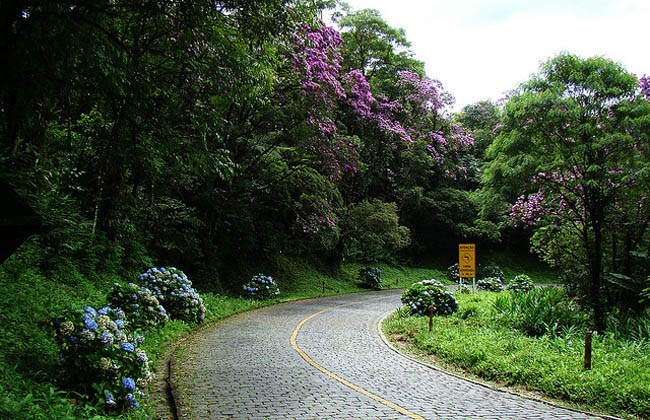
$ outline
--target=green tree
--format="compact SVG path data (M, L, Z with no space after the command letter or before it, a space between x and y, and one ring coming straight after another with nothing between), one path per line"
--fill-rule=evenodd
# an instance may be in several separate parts
M514 207L512 216L539 228L535 242L541 255L571 271L571 264L578 266L572 271L582 285L593 313L595 329L603 330L605 311L603 291L604 263L606 232L613 232L615 213L623 211L623 204L642 200L648 185L648 153L650 104L637 95L638 81L621 66L602 56L584 59L568 54L563 54L544 63L539 74L521 86L505 106L502 133L486 152L491 161L485 172L484 182L511 202L522 193ZM561 262L551 257L559 254L565 256ZM642 194L628 194L632 188Z

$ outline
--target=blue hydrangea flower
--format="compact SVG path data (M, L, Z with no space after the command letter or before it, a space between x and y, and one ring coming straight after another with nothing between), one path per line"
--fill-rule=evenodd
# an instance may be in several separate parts
M126 396L126 400L130 406L136 409L140 408L139 407L139 404L134 396L130 393L129 392Z
M105 401L106 405L111 406L111 407L116 405L116 403L114 399L114 396L108 391L106 391L105 396Z
M113 344L113 335L109 332L103 332L101 338L101 342L106 345L109 346Z
M96 322L95 321L91 319L87 319L84 323L86 328L91 331L96 331L98 326Z
M84 311L87 313L91 314L93 317L97 315L97 313L95 309L90 306L86 306L85 308L84 306Z
M106 306L97 311L98 316L99 315L107 315L111 312L111 308L107 306Z
M122 379L121 383L124 388L129 391L134 391L135 389L135 381L132 379L128 377L123 379Z
M120 329L124 327L124 323L121 319L117 319L115 322L115 324L116 324L119 329L120 327Z
M128 342L121 344L121 349L128 352L133 352L135 349L134 345Z

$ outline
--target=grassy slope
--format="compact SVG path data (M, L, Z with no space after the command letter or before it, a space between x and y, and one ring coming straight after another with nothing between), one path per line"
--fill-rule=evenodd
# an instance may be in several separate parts
M25 419L98 419L105 418L102 411L86 405L73 406L68 401L82 397L65 392L56 386L58 352L50 322L51 318L68 306L101 306L113 282L121 279L109 277L90 280L76 273L61 273L55 278L47 278L34 270L24 270L25 263L13 257L0 267L0 322L2 326L0 337L0 418ZM345 265L341 273L334 277L323 274L304 262L282 257L279 272L271 273L277 280L282 293L280 301L284 301L321 296L323 281L325 282L325 295L364 291L356 283L356 274L363 265L353 264ZM147 335L144 347L154 364L170 343L189 333L194 327L180 321L172 321L163 328ZM208 309L207 321L216 320L240 312L262 306L262 303L240 298L222 296L201 291ZM398 268L380 264L385 287L402 287L416 281L433 277L443 279L442 271L430 268ZM126 419L148 419L147 410L139 410L115 418Z
M594 368L590 371L583 370L583 336L578 331L573 337L555 338L532 338L496 323L490 315L489 306L494 294L482 292L475 295L459 295L460 309L454 316L434 318L433 332L428 333L428 320L423 318L390 318L384 325L385 333L394 340L403 341L411 345L418 356L432 355L444 365L453 369L459 368L474 376L508 386L520 387L541 393L545 396L571 402L596 411L603 411L616 415L637 416L643 418L650 418L650 346L646 343L637 343L598 336L594 338ZM473 307L472 312L463 309Z

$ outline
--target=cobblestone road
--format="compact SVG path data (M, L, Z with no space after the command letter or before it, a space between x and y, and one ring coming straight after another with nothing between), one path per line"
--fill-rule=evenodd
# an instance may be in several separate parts
M277 305L238 316L203 331L184 344L179 356L178 381L183 394L183 409L180 414L181 419L491 419L589 419L593 417L496 391L429 369L390 350L378 336L377 323L384 315L399 307L399 294L395 290L324 298ZM307 362L291 345L290 337L300 322L319 311L345 304L351 304L321 313L306 321L297 334L296 344L315 363L332 374L326 374ZM364 393L343 384L331 376L336 376L362 389ZM401 408L402 412L370 397L376 396Z

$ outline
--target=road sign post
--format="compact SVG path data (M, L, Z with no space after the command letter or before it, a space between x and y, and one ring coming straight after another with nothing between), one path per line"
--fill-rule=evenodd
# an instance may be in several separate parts
M475 248L476 250L475 244L459 244L459 271L460 283L462 287L462 278L473 278L472 283L473 285L472 290L475 290L476 267Z

